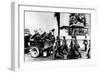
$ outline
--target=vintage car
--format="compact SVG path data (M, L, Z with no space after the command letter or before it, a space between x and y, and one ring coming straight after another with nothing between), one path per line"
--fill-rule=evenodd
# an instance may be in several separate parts
M52 31L48 33L44 32L43 34L39 34L37 31L34 35L31 36L30 41L30 47L29 51L31 55L31 57L36 57L34 58L39 57L47 57L51 55L53 50L53 46L55 39L54 35L51 33L54 31Z

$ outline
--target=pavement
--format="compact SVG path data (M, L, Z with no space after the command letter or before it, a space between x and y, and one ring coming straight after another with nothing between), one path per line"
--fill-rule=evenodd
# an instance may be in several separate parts
M37 58L32 58L30 54L28 53L29 54L25 54L25 62L29 62L38 61L44 61L53 60L53 55L50 56L46 58L41 57ZM81 51L85 49L84 48L80 48L79 51L80 52L82 57L80 58L77 59L87 59L87 51ZM65 60L66 58L68 56L65 56Z

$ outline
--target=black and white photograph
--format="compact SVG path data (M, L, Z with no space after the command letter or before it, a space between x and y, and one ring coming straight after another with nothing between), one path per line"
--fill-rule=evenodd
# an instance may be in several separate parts
M61 12L37 11L30 11L26 10L24 13L24 61L27 62L42 61L59 60L68 60L85 59L90 59L91 57L91 49L92 51L91 44L91 14L87 13L85 13Z

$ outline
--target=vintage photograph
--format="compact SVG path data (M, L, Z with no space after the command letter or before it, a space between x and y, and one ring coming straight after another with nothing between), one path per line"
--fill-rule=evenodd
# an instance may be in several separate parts
M35 11L25 11L24 14L24 58L25 62L43 61L54 60L66 60L83 59L90 59L91 57L91 14L87 13L80 13L62 12L57 12Z

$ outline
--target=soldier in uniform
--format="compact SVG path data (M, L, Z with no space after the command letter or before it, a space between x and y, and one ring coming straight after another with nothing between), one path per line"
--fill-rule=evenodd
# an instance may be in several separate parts
M87 52L87 58L90 58L90 54L91 46L90 48L91 44L90 39L89 41L89 48Z
M87 51L87 47L88 43L87 36L85 36L85 38L83 42L83 43L85 47L86 48L82 51Z
M81 53L79 51L80 46L77 41L76 36L75 38L74 45L74 49L78 54L81 59Z
M80 46L79 45L77 41L76 36L72 36L70 47L70 50L68 55L68 59L77 59L79 56L81 59L81 53L79 51ZM77 54L78 52L78 56Z
M61 51L63 55L66 54L68 54L68 48L67 41L64 35L63 38L62 42L63 40L62 45Z
M63 59L64 57L61 53L61 47L59 41L60 43L60 40L58 36L57 37L57 38L55 42L54 53L54 59Z
M31 35L32 36L30 33L29 29L25 29L24 36L25 34L24 39L24 44L25 50L25 54L29 52L30 40Z

